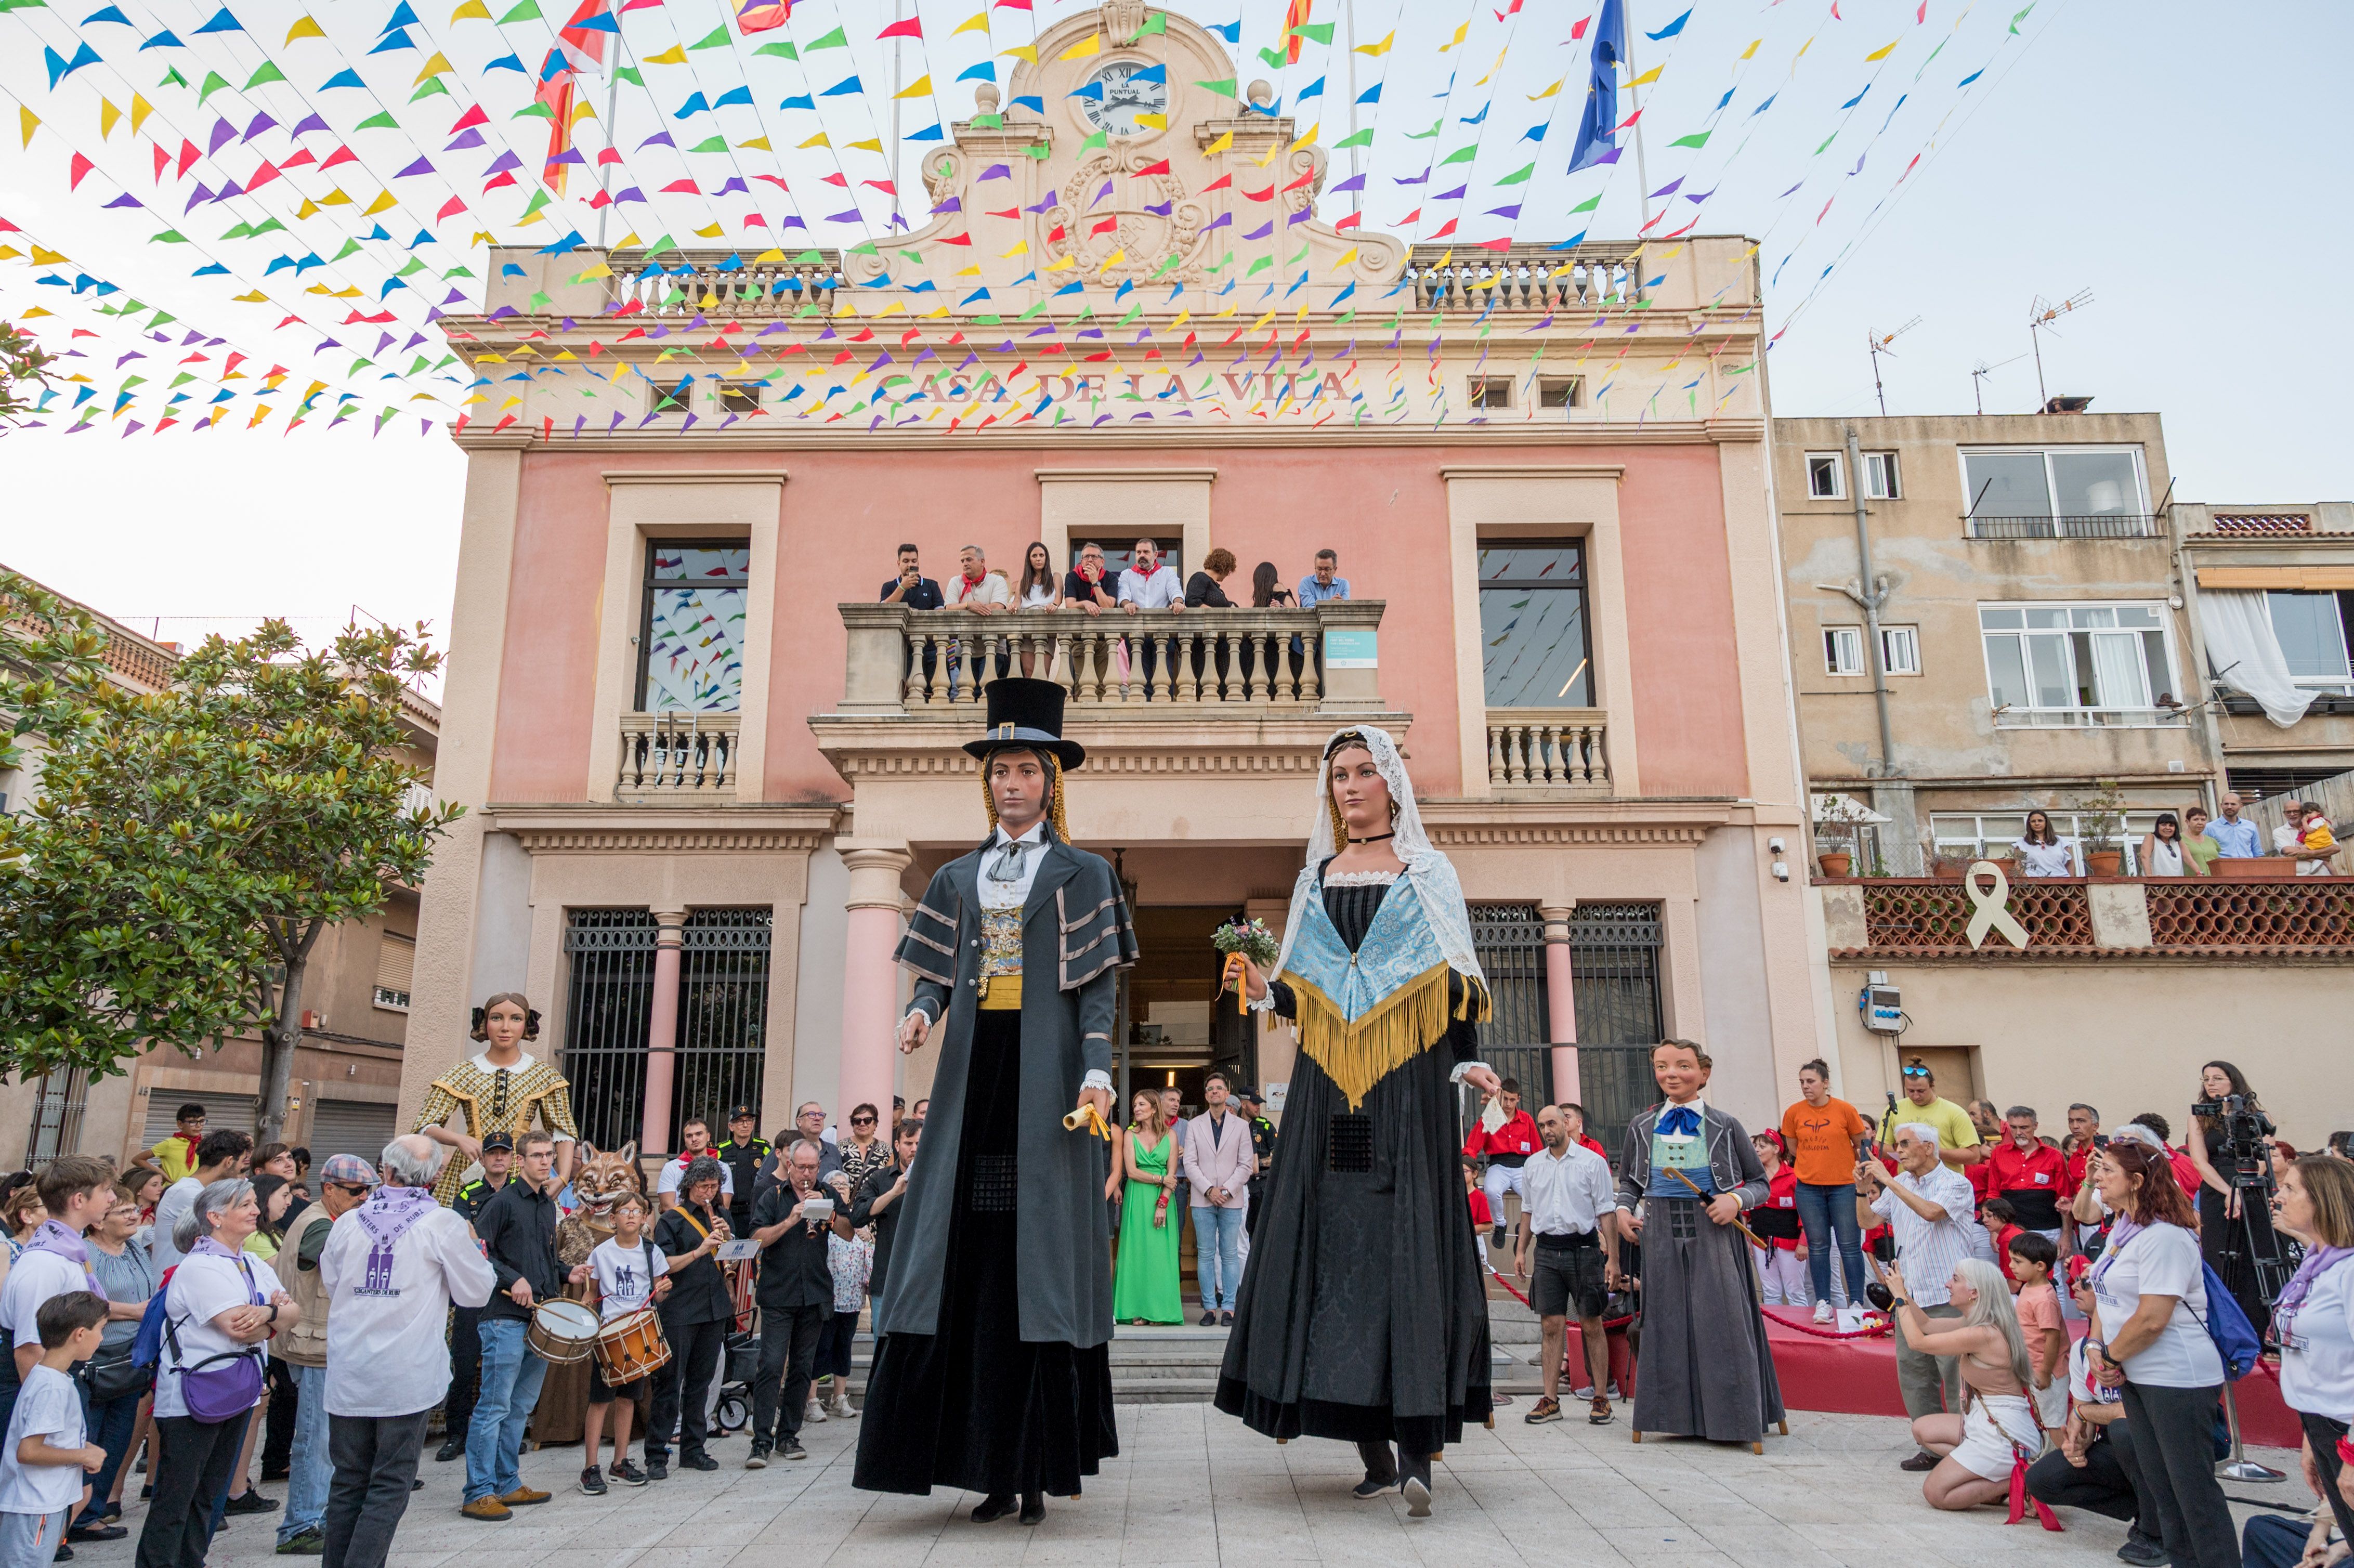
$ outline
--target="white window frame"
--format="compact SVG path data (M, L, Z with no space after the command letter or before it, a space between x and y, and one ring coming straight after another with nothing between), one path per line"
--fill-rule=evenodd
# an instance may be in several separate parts
M1868 676L1871 673L1866 666L1866 648L1862 627L1852 624L1827 624L1822 627L1826 674L1833 677L1852 678Z
M1923 673L1918 627L1912 625L1883 625L1881 629L1882 670L1891 676L1918 677Z
M1865 493L1868 498L1889 500L1901 498L1901 472L1898 455L1892 450L1862 453L1865 482Z
M2349 673L2339 676L2292 676L2294 683L2301 689L2340 694L2354 694L2354 648L2348 648ZM2273 621L2273 599L2275 593L2293 591L2329 600L2338 618L2341 648L2346 648L2344 610L2336 592L2329 590L2269 590L2264 594L2268 625L2273 625L2277 641L2277 628Z
M2066 809L2033 807L2009 811L1958 812L1930 812L1932 854L1944 859L2010 858L2010 846L2023 835L2029 810L2044 810L2062 845L2072 850L2076 875L2085 874L2080 829L2082 814ZM2141 838L2154 832L2156 818L2164 810L2174 810L2179 822L2184 811L2180 807L2155 807L2123 810L2124 827L2119 836L2124 875L2138 875L2138 848Z
M1978 511L1967 468L1970 456L2040 456L2043 461L2047 503L2053 526L2052 535L2029 536L2067 538L2098 536L2082 529L2070 532L2058 510L2057 482L2051 461L2054 456L2126 454L2132 459L2136 487L2135 512L2129 514L2141 520L2142 532L2135 536L2153 536L2158 530L2151 514L2146 452L2139 444L2066 444L2048 446L2009 446L1989 445L1958 446L1955 449L1958 477L1970 532L1975 537Z
M2073 611L2083 609L2145 609L2154 613L2164 655L2166 685L2148 694L2153 702L2161 693L2179 696L2178 652L2170 610L2164 600L2001 600L1978 603L1982 670L1990 706L1995 706L1989 640L2007 636L2021 641L2021 668L2032 696L2034 680L2031 658L2024 645L2027 630L1988 629L1983 619L1988 611ZM2070 706L2048 708L2013 705L1994 713L1997 728L2138 727L2178 727L2188 723L2188 708ZM2059 634L2068 661L2067 681L2072 694L2080 688L2074 639L2077 634L2134 637L2137 642L2149 628L2102 629L2073 627L2065 629L2033 629L2047 635Z
M1804 453L1806 490L1809 500L1842 500L1847 498L1843 454L1836 452L1810 452ZM1828 461L1831 488L1829 492L1819 491L1815 485L1816 464Z

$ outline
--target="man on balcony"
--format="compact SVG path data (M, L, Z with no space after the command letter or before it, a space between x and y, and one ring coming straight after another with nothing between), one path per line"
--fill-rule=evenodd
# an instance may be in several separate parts
M1161 566L1156 542L1142 537L1135 542L1132 566L1119 575L1118 591L1119 607L1127 613L1153 612L1182 613L1184 609L1184 590L1174 571ZM1140 640L1138 651L1149 696L1165 643L1172 656L1169 660L1172 687L1176 677L1173 642L1150 634Z
M898 604L911 609L931 610L943 608L944 600L938 583L920 575L918 547L911 543L900 545L897 551L898 574L883 586L879 601L887 604Z
M1314 559L1314 572L1298 585L1297 602L1301 609L1309 609L1327 600L1348 600L1351 597L1351 587L1347 579L1337 576L1337 553L1330 549L1319 550Z
M2204 834L2217 843L2220 854L2226 857L2251 858L2260 857L2264 852L2256 823L2240 816L2244 803L2236 793L2225 793L2221 801L2221 816L2207 825Z

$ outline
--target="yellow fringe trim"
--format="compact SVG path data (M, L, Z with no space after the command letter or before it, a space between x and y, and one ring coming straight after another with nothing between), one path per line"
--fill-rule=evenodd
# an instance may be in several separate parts
M1448 967L1443 961L1400 987L1353 1023L1344 1019L1334 1002L1316 986L1289 972L1282 977L1294 990L1303 1051L1331 1076L1354 1111L1377 1082L1443 1037L1449 1024Z

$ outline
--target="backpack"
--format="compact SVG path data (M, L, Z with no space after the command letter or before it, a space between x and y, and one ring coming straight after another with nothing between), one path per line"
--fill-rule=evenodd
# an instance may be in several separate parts
M133 1340L131 1358L133 1365L153 1373L160 1365L166 1317L164 1303L175 1268L165 1270L144 1308L138 1330Z
M2203 1324L2221 1360L2226 1382L2237 1382L2255 1367L2262 1353L2262 1343L2248 1318L2211 1266L2201 1263L2208 1308Z

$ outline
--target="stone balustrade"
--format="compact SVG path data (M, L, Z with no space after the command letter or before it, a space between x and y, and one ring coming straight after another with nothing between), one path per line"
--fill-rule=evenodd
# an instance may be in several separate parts
M1644 290L1635 245L1581 245L1567 253L1535 246L1517 247L1501 253L1432 246L1416 247L1404 270L1418 311L1504 311L1543 313L1557 311L1632 309L1642 301Z
M790 319L805 306L816 304L818 320L832 315L833 291L843 281L832 251L817 262L749 262L735 253L699 250L688 252L665 251L658 260L634 252L615 252L607 286L610 301L645 315L738 319Z
M1611 782L1606 748L1606 715L1603 710L1591 708L1568 709L1490 709L1486 719L1488 774L1491 792L1507 793L1530 789L1552 791L1573 789L1604 795L1610 793Z
M618 798L675 800L733 799L737 788L736 769L740 715L734 713L669 713L662 714L625 714L620 716L621 742L616 792Z
M1075 717L1118 712L1141 716L1215 715L1236 719L1383 712L1373 651L1384 601L1335 601L1307 609L1204 609L1125 613L1035 609L979 616L956 610L917 611L889 604L842 604L849 647L843 714L938 715L970 724L984 704L982 687L1002 674L1028 675L1062 683Z

